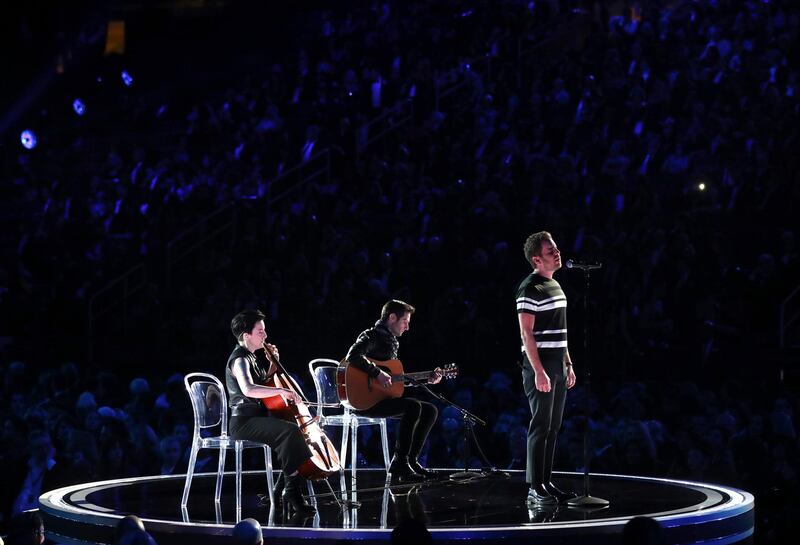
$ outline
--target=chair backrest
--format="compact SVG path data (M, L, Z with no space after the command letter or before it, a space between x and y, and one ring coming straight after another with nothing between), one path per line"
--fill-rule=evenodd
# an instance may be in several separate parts
M224 388L220 380L213 375L205 373L190 373L185 376L184 380L185 386L191 400L194 416L194 433L196 438L202 430L220 425L220 436L227 436L227 402Z
M341 407L341 403L338 395L336 381L336 375L338 367L338 363L336 360L324 358L318 358L310 361L308 365L310 373L314 381L317 397L317 415L324 417L326 413Z

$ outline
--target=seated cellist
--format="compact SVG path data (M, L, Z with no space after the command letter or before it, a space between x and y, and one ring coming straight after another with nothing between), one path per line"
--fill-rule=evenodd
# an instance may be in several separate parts
M286 480L281 499L289 503L299 515L310 515L316 511L301 494L306 480L299 474L298 470L311 454L297 423L273 417L265 407L262 399L280 395L288 403L299 403L303 400L293 391L264 385L276 369L268 363L263 347L267 337L263 313L258 310L243 310L231 320L231 330L238 343L232 352L226 365L225 376L231 414L228 431L233 438L256 441L269 445L275 453ZM276 355L279 350L269 343L268 348Z

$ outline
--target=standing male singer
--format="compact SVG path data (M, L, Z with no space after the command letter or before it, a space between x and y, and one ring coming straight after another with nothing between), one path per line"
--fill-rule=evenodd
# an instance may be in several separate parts
M561 425L567 389L574 387L576 379L567 344L566 296L553 275L562 266L560 253L550 232L542 231L529 236L524 245L525 258L534 270L517 287L516 304L523 351L522 366L523 386L530 405L531 415L527 438L527 456L526 479L530 486L526 500L528 504L543 505L564 503L577 495L560 490L550 481L557 438Z

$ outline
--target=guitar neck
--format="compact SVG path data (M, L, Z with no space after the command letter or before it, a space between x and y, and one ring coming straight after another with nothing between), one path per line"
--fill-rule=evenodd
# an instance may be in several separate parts
M365 358L373 363L389 374L394 382L414 381L429 378L434 372L433 370L407 373L403 368L400 360L389 360L383 361L370 358Z
M426 378L431 375L432 371L421 371L423 372L401 373L403 374L392 375L392 380L402 380L406 379L413 380L417 379Z

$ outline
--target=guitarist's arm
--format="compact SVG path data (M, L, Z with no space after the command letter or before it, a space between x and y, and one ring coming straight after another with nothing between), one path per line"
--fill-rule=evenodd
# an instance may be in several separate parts
M391 376L366 358L365 356L374 346L375 341L371 338L368 331L364 331L358 337L355 342L350 348L345 358L352 366L368 374L369 377L377 380L382 387L387 387L391 385L392 381Z

